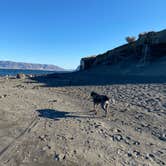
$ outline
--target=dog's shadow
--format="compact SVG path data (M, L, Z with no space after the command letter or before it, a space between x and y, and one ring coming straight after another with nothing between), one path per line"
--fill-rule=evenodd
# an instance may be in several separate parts
M39 117L50 119L54 120L58 120L66 118L98 118L96 117L95 117L87 112L70 112L60 111L52 109L39 109L41 110L36 110L36 113L37 111Z

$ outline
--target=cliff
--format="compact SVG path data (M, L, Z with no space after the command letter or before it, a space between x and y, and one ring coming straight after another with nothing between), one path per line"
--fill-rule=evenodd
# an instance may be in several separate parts
M80 64L80 70L84 70L99 66L109 66L116 65L122 63L128 62L132 62L128 65L133 65L134 62L136 65L143 66L149 63L153 62L162 57L166 56L166 30L162 30L164 31L156 32L150 32L142 34L139 34L139 36L137 40L133 42L126 44L106 52L105 53L94 56L82 58Z

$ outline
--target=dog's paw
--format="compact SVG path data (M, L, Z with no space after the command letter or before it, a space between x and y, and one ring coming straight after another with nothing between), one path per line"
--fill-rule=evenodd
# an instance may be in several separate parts
M106 114L101 117L105 117L106 119L107 115L107 114Z

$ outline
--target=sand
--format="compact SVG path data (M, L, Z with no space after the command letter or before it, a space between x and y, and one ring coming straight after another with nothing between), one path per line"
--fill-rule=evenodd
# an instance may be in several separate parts
M48 87L43 84L27 79L10 79L0 78L0 166L61 166L61 165L70 166L125 166L129 165L134 166L140 165L149 166L166 165L166 84L117 84L98 86L82 86ZM107 95L116 102L111 104L107 118L103 117L104 113L99 105L97 115L91 112L93 104L89 95L92 90Z

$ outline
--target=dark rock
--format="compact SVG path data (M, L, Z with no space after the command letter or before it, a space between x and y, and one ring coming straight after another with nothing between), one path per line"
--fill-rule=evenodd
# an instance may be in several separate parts
M48 139L48 135L44 134L46 135L39 136L38 138L42 141L46 141Z
M4 98L7 97L7 94L3 94L5 95L1 95L0 98Z
M26 74L26 77L30 78L35 77L31 74Z
M149 157L154 158L156 157L152 154L148 154Z
M113 140L114 141L118 141L118 142L122 140L123 140L123 139L122 135L118 134L116 134L112 136Z
M130 153L128 153L128 157L132 157L132 154Z
M54 160L59 161L60 159L60 158L59 154L56 154L55 152L54 156Z
M145 159L148 160L150 158L147 156L145 156Z
M166 141L166 134L161 132L162 131L152 131L152 135L156 136L156 137L162 141Z
M163 141L166 141L166 134L163 134L158 137L158 138Z
M77 153L75 149L73 152L75 155Z
M136 127L135 130L136 131L141 133L142 132L142 128Z
M3 98L7 97L7 94L2 95L5 97Z
M135 155L137 157L141 156L140 152L138 151L133 151L133 152Z
M138 141L134 141L134 143L132 144L136 145L140 145L140 142Z

